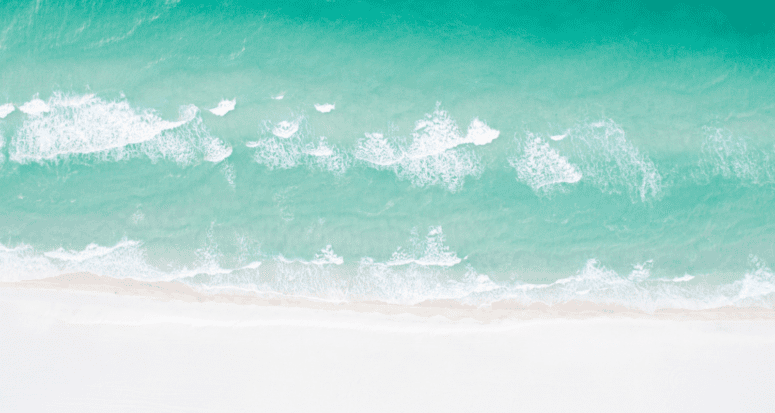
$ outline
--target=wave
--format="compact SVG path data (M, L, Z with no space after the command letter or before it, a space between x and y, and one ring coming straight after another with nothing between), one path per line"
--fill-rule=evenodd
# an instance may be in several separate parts
M261 138L256 141L247 142L245 146L255 149L254 159L257 163L267 166L270 170L279 169L289 169L299 166L306 165L315 169L328 171L338 175L344 174L349 168L351 164L350 156L333 145L328 143L326 137L319 137L316 142L309 142L306 137L309 133L299 132L300 125L306 121L302 118L291 121L284 121L274 124L268 121L264 122L260 132Z
M517 179L528 185L535 191L547 191L552 185L564 183L570 184L575 183L582 179L582 175L575 166L569 163L566 157L562 156L546 142L542 139L529 134L528 140L523 146L522 153L509 159L509 163L517 172Z
M223 262L228 261L213 242L197 251L197 260L190 266L163 266L172 269L164 271L149 263L141 242L124 239L112 247L90 244L82 250L67 250L63 248L40 252L25 244L10 248L0 244L0 280L5 282L49 277L74 272L87 272L115 278L132 278L150 281L180 281L200 290L244 293L250 292L264 296L293 296L335 301L375 300L399 304L415 304L426 300L449 299L472 305L486 305L503 299L528 305L538 303L553 305L574 301L621 306L650 312L660 309L709 309L727 306L756 307L775 305L775 273L757 256L750 256L750 268L734 281L716 285L706 283L701 276L686 275L673 278L654 278L651 274L653 261L636 264L629 273L619 274L591 258L576 274L548 283L525 283L518 281L495 281L488 275L477 272L471 265L461 265L462 261L444 245L440 227L431 227L424 240L414 234L412 242L417 244L407 252L399 248L388 261L379 262L369 257L347 262L328 245L308 261L300 259L287 260L281 255L260 260L250 259L249 254L237 260L236 265L224 266Z
M30 101L25 103L19 107L20 111L26 114L34 116L40 115L44 113L50 112L50 106L40 99L35 98Z
M555 135L548 137L555 143L551 145L544 139L528 132L525 140L518 140L519 153L508 161L517 171L519 180L529 185L533 190L547 192L553 184L572 183L582 181L590 183L604 193L629 195L633 200L638 199L644 202L650 199L659 199L663 193L662 177L653 161L626 140L625 131L610 118L595 122L583 123L569 129L563 135Z
M706 137L702 144L699 164L699 179L705 181L715 176L722 177L726 179L734 179L753 185L771 184L775 183L775 167L772 163L775 159L775 145L771 151L754 147L743 137L735 136L727 130L719 128L704 127Z
M480 159L470 148L460 146L467 144L484 145L491 142L499 136L500 132L491 128L476 117L472 122L465 137L461 134L455 121L437 103L436 110L416 122L411 137L411 144L406 139L399 137L386 138L382 133L366 133L365 138L358 142L354 154L356 158L377 169L391 169L399 178L408 180L415 186L420 187L442 185L453 193L462 188L466 176L479 176L483 169Z
M174 278L147 264L145 253L141 248L142 243L124 239L112 247L103 247L96 244L90 244L80 251L66 250L62 248L40 253L28 245L23 244L10 248L0 244L0 278L5 281L14 281L50 277L73 272L88 272L118 278L143 278L155 280L164 280Z
M522 284L506 287L500 299L516 300L526 304L539 302L551 305L573 301L585 301L600 304L613 304L650 312L660 309L685 309L696 310L718 308L726 306L755 307L772 307L775 303L775 276L770 268L753 255L751 261L753 269L744 273L742 278L727 284L711 285L700 283L689 283L696 278L690 275L669 279L650 279L650 262L633 266L633 272L626 276L622 276L594 259L588 260L585 266L576 275L558 280L548 284Z
M234 110L236 105L236 99L228 100L225 99L220 101L217 107L209 109L209 112L217 116L223 117L229 112Z
M211 275L223 275L242 270L254 270L262 264L258 261L253 261L235 268L223 268L219 262L222 256L211 244L196 251L197 259L190 268L184 265L168 265L169 271L164 271L149 263L142 242L124 238L112 247L106 247L93 243L80 250L70 250L62 248L41 252L26 244L20 244L12 248L0 244L0 281L6 282L45 278L75 272L88 272L114 278L131 278L152 281L168 281L190 277L202 274Z
M300 263L306 265L340 265L344 263L344 259L340 256L336 255L331 245L329 244L318 252L313 259L309 261L305 261L301 259L288 260L281 255L277 257L278 261L286 263Z
M325 103L327 104L315 104L314 106L317 111L321 113L328 113L334 110L335 108L335 104L331 104Z
M5 118L11 113L15 111L15 106L11 103L5 103L7 104L0 105L0 119L4 119Z
M92 94L82 95L68 95L56 92L45 102L37 98L20 107L28 116L12 138L9 151L11 160L23 164L34 162L39 163L86 157L92 159L117 161L144 155L154 161L162 159L169 160L182 164L189 164L199 160L219 162L229 156L232 150L219 139L211 136L202 121L197 107L192 105L182 106L178 121L164 120L150 110L136 110L126 100L106 101Z
M662 177L653 161L645 155L641 154L637 148L627 141L624 130L612 120L606 119L598 122L586 123L569 131L569 135L573 150L573 154L570 159L578 164L584 176L605 193L624 193L643 201L660 198L662 194Z
M397 266L414 264L424 266L431 266L450 267L460 263L461 259L457 256L455 252L450 252L449 247L444 245L445 238L441 226L436 227L430 227L424 241L421 242L415 228L412 232L412 237L410 241L412 245L412 249L405 249L401 246L392 254L391 259L385 264L389 266Z

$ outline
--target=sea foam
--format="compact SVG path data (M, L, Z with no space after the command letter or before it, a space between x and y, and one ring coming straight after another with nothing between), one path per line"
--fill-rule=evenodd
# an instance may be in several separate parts
M445 245L440 227L431 227L423 240L414 230L410 247L398 249L388 261L380 262L368 257L348 263L328 245L310 259L287 259L280 255L262 260L245 258L229 266L224 265L225 258L213 242L197 251L197 260L189 265L165 265L166 270L150 264L141 242L125 239L110 247L91 244L80 250L60 248L41 252L26 244L10 247L0 244L0 281L4 282L43 278L76 272L87 272L115 278L132 278L153 281L179 280L202 290L251 292L264 296L286 296L334 301L376 300L395 304L415 304L426 300L449 299L472 305L484 305L502 300L511 300L527 305L538 303L553 305L576 301L622 306L649 312L664 308L700 310L728 306L771 307L775 299L775 276L770 268L756 256L750 256L750 268L734 281L716 285L708 284L689 274L676 278L652 278L652 261L634 264L629 272L620 274L595 259L588 259L577 273L549 283L523 283L517 278L510 281L495 281L486 274L477 272L471 265L462 266L460 258Z
M164 120L150 110L136 110L126 100L106 101L91 94L83 95L67 95L55 92L47 102L40 102L49 110L35 112L27 118L13 136L9 152L11 160L21 163L54 161L85 156L102 160L119 160L144 155L154 160L165 159L188 165L198 159L214 162L222 160L231 153L231 149L218 139L211 136L202 122L198 109L194 105L181 106L179 119L175 121Z
M662 177L653 161L628 142L624 130L609 118L595 122L582 123L567 130L561 139L556 136L549 137L554 143L550 144L544 139L529 132L525 140L518 140L519 153L508 160L517 172L518 179L537 191L546 192L553 184L586 182L596 187L604 193L629 195L633 200L644 201L661 198L663 189Z
M436 110L417 121L409 144L405 138L397 137L386 138L382 133L366 133L365 138L359 141L355 150L355 157L369 165L378 169L392 169L399 178L406 179L416 186L421 187L435 185L443 185L452 192L459 190L463 185L466 176L478 176L483 170L479 157L465 144L484 145L491 142L499 136L499 131L493 129L477 118L472 121L467 134L463 136L454 120L437 104Z
M299 166L305 165L311 168L328 171L338 175L344 174L348 169L351 163L350 156L333 145L329 143L325 137L318 137L314 142L306 136L311 134L306 126L306 121L303 117L290 121L283 121L275 124L266 120L259 131L260 140L247 142L245 146L255 149L254 159L257 163L267 166L270 170L279 169L289 169ZM300 131L302 125L304 130Z
M733 135L730 131L720 128L705 127L704 131L706 135L702 145L699 166L699 172L704 181L715 175L727 179L735 179L743 183L756 185L775 183L775 167L772 163L775 159L775 147L771 150L754 147L745 138Z
M0 119L4 119L5 118L11 113L15 111L15 106L11 103L5 103L7 104L0 105Z
M217 107L208 110L214 115L223 117L225 115L229 112L235 109L236 103L236 99L228 100L225 99L220 101Z
M314 106L317 111L321 113L328 113L334 110L335 108L335 104L331 104L325 103L327 104L315 104Z
M450 251L448 246L444 245L445 238L441 226L429 228L428 233L424 240L421 242L415 229L412 232L412 238L410 239L411 249L400 247L393 253L390 260L386 264L390 266L397 266L414 264L424 266L429 266L450 267L458 264L462 261L455 253Z
M546 142L540 138L528 134L528 140L523 146L522 154L508 160L517 172L517 179L527 184L535 191L541 190L546 191L548 186L564 183L575 183L582 179L582 175L573 165L568 162L567 158L562 156Z
M21 106L19 108L23 113L34 116L42 114L50 111L49 105L45 102L38 98L35 98L30 101L25 103Z
M626 194L633 198L643 201L660 198L662 194L662 177L653 161L628 142L624 130L611 119L604 119L600 121L584 123L568 131L569 138L558 143L569 144L569 160L578 166L585 180L590 182L605 193L615 193Z

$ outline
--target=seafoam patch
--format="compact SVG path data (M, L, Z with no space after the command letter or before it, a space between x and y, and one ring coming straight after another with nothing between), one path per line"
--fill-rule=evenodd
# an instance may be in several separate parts
M309 138L311 134L304 118L300 117L289 121L287 120L276 123L265 121L259 131L259 140L246 142L246 146L255 150L253 158L257 163L267 166L270 170L279 169L290 169L295 167L302 166L328 171L338 175L344 174L351 165L351 157L334 145L328 142L325 137Z
M479 158L472 149L465 144L484 145L491 142L499 136L499 131L491 128L484 122L476 118L472 121L467 134L462 135L456 123L447 112L441 109L438 102L435 110L416 122L410 139L393 136L388 138L382 133L366 133L365 138L359 141L355 150L356 158L377 169L392 169L399 178L406 179L416 186L421 187L435 185L442 185L452 192L461 189L466 176L478 176L483 169Z
M773 149L756 147L746 138L734 135L727 129L704 127L705 137L702 146L699 164L699 172L701 180L707 180L715 176L722 177L726 179L735 179L745 184L761 185L775 183L775 146Z
M20 111L26 114L33 116L41 115L41 114L49 112L51 110L48 104L39 98L35 98L25 103L19 107Z
M557 183L574 183L580 181L587 182L606 194L624 194L635 200L645 201L660 198L662 194L662 177L654 162L626 139L626 134L620 126L610 119L604 119L600 121L581 123L562 134L550 136L551 144L541 137L529 132L525 140L518 139L519 153L510 159L510 163L517 171L519 180L525 182L535 190Z
M37 110L32 112L13 136L9 150L11 160L23 164L31 162L54 162L75 157L102 160L118 160L141 156L146 156L154 161L162 159L171 160L181 164L189 164L198 160L218 162L231 155L231 149L219 139L211 136L201 119L198 108L193 105L181 106L178 121L164 120L151 110L136 109L125 100L107 101L93 95L68 95L55 92L49 99L35 107L47 107L46 111Z
M411 247L408 248L400 247L392 254L391 258L386 264L390 266L398 266L414 264L424 266L450 267L458 264L462 261L454 251L450 251L450 247L445 245L445 238L441 226L429 227L427 236L421 241L415 228L412 232L412 236L410 240Z
M5 118L11 113L15 111L15 106L11 103L5 103L7 104L0 105L0 119L4 119Z
M517 172L517 179L531 187L535 191L547 191L550 186L557 184L571 184L580 181L583 175L579 172L575 166L569 163L566 157L562 156L546 142L540 138L530 134L523 146L522 153L509 159L510 164Z
M335 104L332 104L327 103L323 104L314 104L315 109L319 112L322 113L328 113L334 110L335 108Z
M225 115L229 112L234 110L236 105L236 99L228 100L225 99L220 101L218 105L214 108L208 109L212 114L223 117Z

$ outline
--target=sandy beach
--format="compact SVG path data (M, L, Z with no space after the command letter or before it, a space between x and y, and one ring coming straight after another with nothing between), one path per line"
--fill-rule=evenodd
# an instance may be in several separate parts
M471 308L438 301L415 306L397 306L374 303L339 304L200 294L179 283L156 283L110 279L89 274L71 274L50 279L0 284L0 331L3 337L0 386L5 389L4 403L12 411L425 411L462 411L765 411L775 401L770 392L775 380L775 321L772 310L730 309L696 312L667 311L651 314L574 303L556 308L521 308L500 302L489 308Z

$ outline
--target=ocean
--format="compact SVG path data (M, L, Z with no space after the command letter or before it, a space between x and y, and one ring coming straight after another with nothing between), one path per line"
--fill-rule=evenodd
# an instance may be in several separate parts
M404 305L443 299L482 307L501 300L550 305L575 301L618 305L637 310L772 307L775 299L775 76L775 18L744 4L611 2L407 1L144 1L129 5L120 1L5 1L0 7L0 281L30 280L77 272L148 281L178 281L202 292L300 298L333 302L377 301Z

